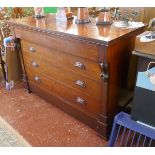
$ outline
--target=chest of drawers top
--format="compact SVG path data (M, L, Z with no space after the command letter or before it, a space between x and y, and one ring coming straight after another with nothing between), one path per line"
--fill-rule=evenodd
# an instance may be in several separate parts
M105 26L96 26L97 19L95 18L91 18L91 23L85 24L75 24L75 16L74 20L68 20L67 22L63 21L57 21L55 15L46 15L46 17L39 19L34 18L30 16L31 17L26 17L21 19L17 19L6 21L9 25L12 25L17 28L25 29L31 31L42 32L49 35L55 35L64 37L69 37L69 38L81 40L86 41L93 43L108 45L113 43L122 38L130 34L131 34L137 30L136 28L128 29L123 29L115 27L114 24ZM142 29L145 27L141 27Z

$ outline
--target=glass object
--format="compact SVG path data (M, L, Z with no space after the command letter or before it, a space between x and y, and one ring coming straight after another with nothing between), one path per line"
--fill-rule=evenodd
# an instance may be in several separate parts
M56 15L56 19L59 21L67 21L65 9L65 7L61 7L63 8L58 8L57 14Z
M60 9L59 7L56 15L56 19L62 21L67 21L69 19L73 19L72 12L71 12L69 7L61 7Z

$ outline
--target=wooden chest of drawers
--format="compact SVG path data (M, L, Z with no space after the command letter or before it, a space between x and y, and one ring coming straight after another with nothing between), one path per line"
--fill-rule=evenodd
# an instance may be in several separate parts
M100 135L106 139L108 139L113 118L118 111L118 103L121 97L121 91L126 89L127 81L127 76L129 64L129 59L134 46L135 36L143 31L144 27L136 29L119 29L113 26L96 26L95 19L90 19L93 21L89 24L81 25L77 25L71 20L66 23L61 21L61 22L56 21L54 16L49 15L41 19L34 19L33 17L29 17L18 20L11 21L7 21L12 27L19 44L18 49L21 55L20 55L23 68L23 79L25 84L25 88L28 90L36 93L61 109L85 123L96 130Z

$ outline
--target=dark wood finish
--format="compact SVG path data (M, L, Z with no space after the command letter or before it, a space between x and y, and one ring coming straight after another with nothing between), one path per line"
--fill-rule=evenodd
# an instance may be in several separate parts
M69 54L69 55L63 52L58 51L54 49L43 47L37 45L32 43L30 43L24 40L21 41L23 56L26 56L34 60L37 59L43 60L42 59L42 53L44 50L44 61L61 68L81 75L91 79L98 80L100 81L100 69L98 64L93 62L88 59L86 59ZM80 67L75 67L74 63L79 62L83 64L84 65L84 69L78 68ZM31 47L35 47L36 52L32 52L28 49ZM96 61L97 63L97 60Z
M65 102L69 104L72 106L74 106L80 109L85 111L85 110L89 112L89 111L93 113L99 113L100 111L100 102L99 102L95 100L90 96L84 94L79 91L69 87L63 84L62 82L58 81L55 80L49 77L47 77L41 73L37 72L35 72L29 68L27 68L27 72L28 78L29 81L35 84L39 87L41 88L45 88L50 92L56 96L58 96L62 99L67 101ZM81 104L78 102L76 100L77 97L79 97L83 99L85 101L84 104ZM34 79L37 77L40 79L38 80Z
M37 44L39 39L39 45L47 45L47 47L51 46L51 42L48 42L49 44L46 43L44 39L49 37L49 36L63 39L64 36L68 40L84 41L81 43L80 41L80 44L87 43L92 43L92 47L94 43L95 44L101 44L108 45L114 43L115 43L115 41L125 37L127 34L127 36L136 32L138 30L136 29L121 29L116 27L112 24L105 27L101 26L96 26L96 20L95 18L91 18L91 23L87 24L75 24L75 20L68 20L67 22L57 21L54 15L47 15L46 18L38 19L36 19L32 17L25 17L21 19L18 19L7 21L6 22L11 25L13 24L15 27L15 31L17 32L16 36L22 39L23 39L27 37L29 38L31 42L37 42ZM40 34L45 35L45 38L41 39L37 36L34 34ZM31 36L33 31L38 32L33 34L33 37L29 37ZM60 47L60 43L58 41L56 46ZM23 30L27 30L27 34L23 33ZM142 29L145 27L142 27L138 29ZM45 40L48 41L48 39ZM22 32L21 30L22 27Z
M84 93L87 95L91 96L95 99L99 101L101 100L101 88L100 83L99 81L95 81L72 72L64 70L59 67L55 66L47 61L42 61L36 58L34 62L34 59L29 58L25 56L25 67L33 69L33 71L37 71L42 73L58 81L60 81L65 85L69 86L80 91L82 92L80 93ZM36 63L37 65L36 67L32 65L34 64L32 63ZM80 82L83 84L84 85L80 85ZM79 79L80 81L78 81ZM93 90L95 91L92 91Z
M118 103L121 97L121 92L125 90L127 86L127 76L129 65L130 54L134 47L135 36L143 31L145 26L137 29L117 29L114 25L100 26L96 26L96 19L92 18L90 24L77 25L72 20L65 22L56 21L53 15L48 15L44 18L40 19L36 19L29 17L17 20L8 21L6 22L14 27L16 37L20 39L22 56L29 85L31 91L36 93L70 114L77 118L96 130L98 133L106 139L108 139L113 118L118 110ZM80 86L74 82L78 80L82 80L77 82Z
M63 40L63 38L61 37L49 36L47 35L34 33L32 38L31 36L32 32L30 31L25 31L17 29L14 31L20 36L16 36L22 39L27 40L30 42L38 44L46 47L51 48L54 50L55 50L66 53L81 57L96 61L97 61L98 56L96 50L97 52L97 46L96 44L92 44L84 42L83 42L79 44L79 41L77 40L73 40L69 38L70 39Z

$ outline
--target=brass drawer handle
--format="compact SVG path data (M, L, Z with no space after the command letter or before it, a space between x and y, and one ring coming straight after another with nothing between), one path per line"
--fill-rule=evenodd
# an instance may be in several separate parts
M34 79L36 82L41 82L40 78L37 76L35 76Z
M29 47L29 51L32 52L36 52L36 49L33 47Z
M74 83L77 85L83 88L86 88L86 85L84 81L78 80Z
M82 105L86 105L86 101L80 97L76 97L76 102L80 103Z
M74 64L74 66L79 68L85 70L85 65L82 63L78 61L77 60Z
M38 68L39 66L35 61L31 61L32 66Z

